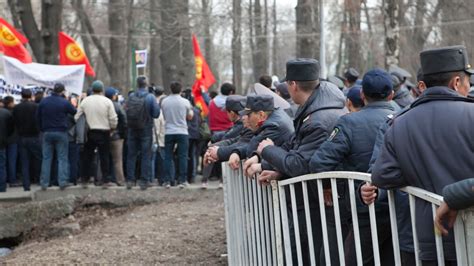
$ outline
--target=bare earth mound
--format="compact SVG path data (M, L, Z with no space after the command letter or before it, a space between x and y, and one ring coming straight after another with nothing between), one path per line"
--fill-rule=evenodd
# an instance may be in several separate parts
M97 206L83 209L49 227L36 230L25 238L29 239L15 249L11 255L0 259L0 263L13 264L28 264L32 265L50 263L102 263L125 264L163 264L170 265L195 264L218 265L226 264L226 258L220 255L226 253L225 237L224 207L222 190L195 191L171 189L173 190L157 190L161 202L143 206L114 209L104 209ZM71 224L79 226L72 226L71 233L52 236L49 233L59 226Z

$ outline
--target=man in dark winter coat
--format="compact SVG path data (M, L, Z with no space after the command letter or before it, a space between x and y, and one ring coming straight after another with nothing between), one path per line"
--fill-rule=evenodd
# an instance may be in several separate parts
M379 155L372 169L372 182L375 186L389 189L401 187L408 185L419 187L441 195L443 189L446 185L472 177L474 170L472 160L474 137L472 133L472 125L466 121L474 121L474 102L466 97L470 89L469 78L473 71L469 63L466 48L462 46L452 46L443 48L423 51L420 56L424 81L428 88L405 112L397 116L385 135L385 139ZM416 214L417 228L421 229L418 233L420 257L424 264L436 264L436 246L432 227L433 222L432 218L431 204L424 201L416 201ZM448 237L443 239L445 260L449 262L455 260L455 254L454 241L451 232Z
M13 134L14 128L14 124L11 112L4 108L0 108L0 192L6 192L6 179L7 175L6 170L6 165L7 161L6 154L7 139Z
M282 145L285 141L289 140L294 131L294 127L290 117L283 110L274 108L274 100L272 96L268 95L252 95L247 97L246 108L241 113L241 115L247 115L248 117L249 126L254 133L254 135L248 144L237 147L234 149L229 159L229 164L231 168L236 169L240 166L240 159L251 157L256 150L260 142L266 139L270 139L277 145Z
M319 62L313 59L298 59L287 62L287 70L286 81L288 85L288 91L295 103L301 105L296 113L294 123L296 132L280 146L268 139L260 142L257 152L261 158L261 165L258 156L251 157L244 165L244 170L249 177L263 170L259 177L260 181L265 183L273 179L285 179L302 175L309 173L309 163L311 156L328 137L332 130L338 118L347 112L345 108L345 98L343 94L334 84L327 82L319 82ZM322 236L317 196L313 193L310 198L311 216L315 254L319 265L319 255L322 244ZM297 198L298 216L301 243L303 248L303 264L309 264L309 255L305 221L301 185L295 186ZM294 239L292 245L293 254L296 255ZM297 262L294 255L292 261ZM293 230L289 231L293 234Z

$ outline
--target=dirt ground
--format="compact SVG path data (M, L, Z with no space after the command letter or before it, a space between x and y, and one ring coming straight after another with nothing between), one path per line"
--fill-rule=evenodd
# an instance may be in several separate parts
M30 265L58 263L65 264L89 263L126 264L154 264L177 265L189 264L226 265L226 257L220 256L226 253L223 191L217 189L204 191L198 190L184 190L172 189L156 191L162 200L158 203L135 207L110 209L97 206L85 207L69 216L45 228L37 229L25 236L25 241L15 248L13 254L0 259L0 264L26 264ZM66 227L71 231L65 231L56 229Z

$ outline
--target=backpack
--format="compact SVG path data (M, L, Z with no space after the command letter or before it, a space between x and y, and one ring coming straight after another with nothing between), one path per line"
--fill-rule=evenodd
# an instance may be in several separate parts
M145 101L147 94L140 96L135 93L130 95L127 104L127 108L126 112L128 123L128 127L132 129L143 129L145 126L147 119L148 121L148 116L146 112Z

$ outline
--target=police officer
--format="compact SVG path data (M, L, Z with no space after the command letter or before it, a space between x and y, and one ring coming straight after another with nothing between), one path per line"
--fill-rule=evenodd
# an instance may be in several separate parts
M211 144L204 156L204 166L203 173L202 188L207 188L207 180L213 171L212 170L216 168L215 162L227 161L235 148L243 145L247 145L254 134L245 124L247 123L247 115L241 117L239 113L244 109L247 99L246 97L239 95L229 95L226 100L226 107L227 113L230 119L234 124L233 127L223 134L221 141Z
M347 95L348 90L355 85L360 75L358 71L355 69L351 67L344 72L344 83L345 87L343 90L344 95Z
M404 84L404 81L405 77L403 77L400 73L396 72L393 72L389 74L391 74L394 91L394 95L393 100L395 102L403 109L414 101L414 99L410 92Z
M254 133L254 135L248 144L239 146L234 149L229 159L229 164L231 168L236 169L241 165L239 163L242 158L250 157L257 149L260 142L265 139L271 139L276 145L280 145L289 139L294 131L294 127L291 119L285 111L274 107L274 100L272 96L268 95L251 95L247 97L246 108L241 113L241 115L247 115L249 127Z
M310 165L311 172L316 173L336 170L340 164L345 171L367 172L379 127L386 121L387 117L395 112L390 102L393 96L392 82L389 74L382 69L374 69L365 74L362 81L362 95L365 105L359 112L351 113L340 118L334 130L328 139L314 154L311 158ZM379 232L379 243L383 265L393 264L393 256L391 243L388 213L383 209L378 211L377 224ZM364 263L373 264L373 258L371 242L368 209L361 206L358 210L360 237ZM346 242L346 264L351 265L356 263L353 233L349 230ZM346 192L341 196L346 208L342 208L341 215L347 227L350 207L348 196L348 189L340 189ZM340 186L344 188L347 184L339 182L338 193ZM337 250L335 245L332 249ZM333 232L334 228L328 230ZM330 199L327 200L330 206Z
M474 138L470 121L474 121L474 107L472 99L466 98L470 87L469 82L470 75L474 73L469 62L465 46L452 46L443 48L426 50L420 53L423 76L423 80L427 87L426 91L412 104L410 109L397 117L391 127L387 130L380 154L373 167L372 178L374 185L384 188L394 188L409 185L419 187L435 193L440 194L446 185L471 177L474 170L472 159ZM436 263L436 251L434 245L434 237L432 227L431 204L421 201L416 201L416 217L420 247L420 257L424 265ZM443 242L446 248L444 254L447 261L455 260L454 242L451 234Z
M249 176L264 169L259 177L260 181L265 183L274 178L285 179L302 175L309 173L308 161L313 153L327 138L331 132L338 118L347 112L345 108L345 99L342 92L330 82L319 82L320 65L316 59L297 59L286 62L286 82L288 86L288 91L295 103L300 105L294 121L295 131L291 138L280 146L269 140L263 140L256 151L262 157L262 163L258 164L258 157L254 156L244 164L244 168ZM322 244L321 222L319 215L319 207L316 193L311 193L311 219L315 254L319 265L319 255ZM303 248L303 263L306 265L310 264L309 257L304 209L301 186L295 186L297 196L298 216L301 244ZM292 240L293 254L296 255L296 243ZM310 186L316 191L313 182ZM293 239L294 231L290 230ZM292 258L296 263L296 256ZM294 220L290 217L289 221Z
M219 134L214 134L211 138L211 143L215 143L222 140L234 138L240 135L240 131L244 128L239 112L245 108L246 98L245 96L237 95L231 95L227 97L225 104L225 108L230 121L234 124L230 129Z

